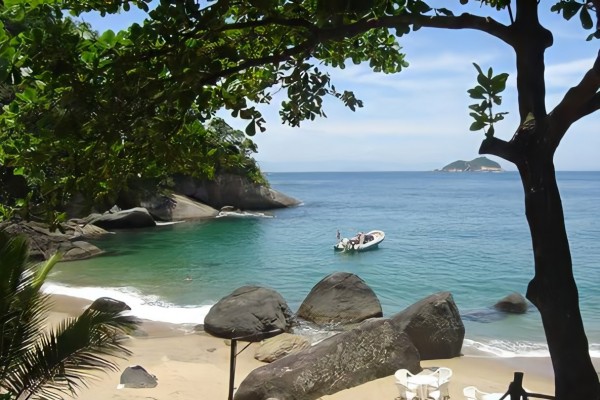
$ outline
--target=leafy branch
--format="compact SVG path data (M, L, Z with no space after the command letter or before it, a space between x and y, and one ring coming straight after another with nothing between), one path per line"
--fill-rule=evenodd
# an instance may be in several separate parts
M493 113L493 104L500 106L502 102L502 98L499 94L506 88L506 81L509 75L504 73L494 76L492 68L489 68L486 75L477 63L472 63L478 72L477 80L478 85L473 88L468 90L469 96L474 99L481 100L480 102L470 105L469 109L473 111L469 114L476 120L470 126L470 131L477 131L483 129L486 137L490 138L494 136L494 123L498 122L504 119L504 115L509 114L506 112Z

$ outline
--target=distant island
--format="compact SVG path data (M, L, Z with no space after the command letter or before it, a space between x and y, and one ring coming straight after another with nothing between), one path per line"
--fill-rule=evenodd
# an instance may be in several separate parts
M499 172L504 171L498 163L488 159L485 157L480 157L470 161L466 161L460 160L453 162L447 165L440 170L436 170L434 171L451 172Z

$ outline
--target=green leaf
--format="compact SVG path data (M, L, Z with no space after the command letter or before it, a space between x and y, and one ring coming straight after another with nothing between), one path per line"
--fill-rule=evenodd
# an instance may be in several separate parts
M588 10L586 6L585 6L581 8L580 16L580 20L582 25L585 30L593 28L594 25L592 19Z
M117 38L115 32L109 29L102 34L99 39L99 42L103 43L107 45L107 47L113 47L116 42Z
M476 121L472 123L469 129L471 131L477 131L482 129L485 127L485 123L481 121Z
M477 86L474 88L470 89L467 91L472 99L485 99L485 89L481 86Z
M561 2L562 6L563 16L566 20L570 20L580 9L583 5L583 4L576 2L571 1L567 2L563 1Z
M249 136L254 136L256 133L255 122L253 119L247 126L245 129L245 133Z

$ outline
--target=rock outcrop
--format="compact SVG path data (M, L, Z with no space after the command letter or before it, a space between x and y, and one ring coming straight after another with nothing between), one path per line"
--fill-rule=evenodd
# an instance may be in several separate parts
M234 400L261 400L271 398L282 400L311 400L365 383L369 381L391 375L399 368L405 368L415 373L421 370L419 363L419 353L405 333L398 330L390 319L371 319L361 323L358 327L327 339L309 348L282 358L270 364L257 368L248 375L240 385L234 396Z
M300 201L266 186L257 184L242 176L230 174L222 174L216 177L214 181L200 180L189 177L176 177L175 192L191 197L216 209L220 209L225 206L232 206L238 209L245 210L265 210L289 207L299 205Z
M100 227L104 229L124 229L139 228L152 227L156 226L156 223L146 208L139 207L128 209L129 210L123 210L109 211L103 214L92 214L84 219L89 223Z
M85 241L85 239L92 238L97 238L109 232L97 227L92 227L81 224L76 220L71 220L64 224L64 233L59 231L50 231L46 225L34 222L23 222L17 223L5 222L0 224L0 228L5 230L13 235L22 234L28 238L30 249L30 256L32 260L40 261L48 259L57 252L63 253L61 260L66 261L85 259L102 253L101 249Z
M336 272L326 277L316 284L302 303L297 313L297 317L319 324L349 324L361 322L369 318L379 317L383 316L381 305L373 290L357 275L345 272Z
M168 196L161 195L142 201L140 205L148 210L148 211L156 220L163 221L177 221L199 219L212 218L218 215L219 211L207 205L194 200L182 195L176 194L172 194Z
M458 310L452 296L449 292L441 292L429 296L410 306L403 311L391 317L392 321L397 325L399 329L407 334L418 350L422 360L452 358L460 355L465 333L465 329Z
M248 341L260 340L263 333L275 330L288 331L292 325L293 315L283 297L277 292L271 289L255 286L245 286L237 289L229 295L218 301L210 310L204 319L204 330L214 336L230 339L244 337Z

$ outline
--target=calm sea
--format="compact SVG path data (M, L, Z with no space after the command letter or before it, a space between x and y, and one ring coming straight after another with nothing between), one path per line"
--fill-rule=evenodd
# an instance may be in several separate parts
M524 294L533 272L531 242L524 212L522 187L517 173L366 172L362 173L274 173L267 175L272 187L304 202L300 207L274 211L274 218L218 219L201 222L188 222L135 231L120 231L95 244L106 250L106 255L85 261L59 264L51 276L47 291L92 299L106 295L126 301L139 317L177 323L201 323L211 305L240 286L254 284L278 290L295 312L315 284L331 272L342 271L357 274L374 290L381 302L386 317L433 293L450 290L462 315L484 312L497 301L513 291ZM600 244L600 172L558 172L583 317L593 356L600 357ZM528 313L485 322L464 318L466 329L465 350L477 349L501 356L548 354L538 312L532 307ZM386 239L376 251L356 254L335 253L332 248L338 228L344 236L373 229L385 230Z

